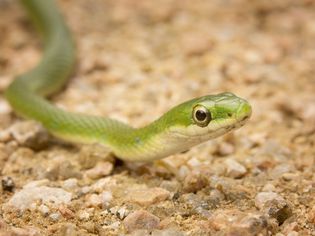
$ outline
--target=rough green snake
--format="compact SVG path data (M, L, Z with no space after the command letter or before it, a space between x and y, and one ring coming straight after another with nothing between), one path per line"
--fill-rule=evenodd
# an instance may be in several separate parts
M114 119L99 117L67 112L54 106L43 98L61 89L70 75L75 61L75 47L67 27L53 0L21 0L38 29L42 34L45 45L44 53L41 61L35 68L17 77L6 90L5 95L14 110L21 116L38 121L49 131L54 135L65 140L82 143L98 143L106 146L120 159L128 161L150 161L166 157L173 154L187 150L193 146L226 133L243 125L251 115L251 107L247 101L230 93L223 93L215 95L209 95L193 99L176 106L151 123L141 128L135 128Z

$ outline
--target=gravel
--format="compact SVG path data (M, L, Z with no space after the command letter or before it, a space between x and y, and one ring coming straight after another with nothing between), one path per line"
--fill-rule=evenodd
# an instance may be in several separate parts
M32 209L34 205L37 201L41 201L45 204L56 206L63 204L69 204L71 200L72 194L60 188L56 188L44 186L30 186L30 183L29 186L26 186L21 190L15 193L5 206L6 207L10 208L12 207L22 211L29 209Z
M115 159L108 149L100 145L71 144L52 137L38 123L16 117L4 98L3 92L13 78L36 64L42 54L40 39L28 23L23 11L15 1L0 1L1 22L0 65L0 176L2 186L0 190L0 235L210 235L275 235L279 236L312 235L315 231L314 149L315 131L314 67L315 5L311 0L265 1L235 0L227 1L187 1L173 0L151 1L140 0L94 1L88 3L84 0L59 0L59 4L73 33L78 50L78 62L73 77L65 89L50 99L54 104L69 111L112 117L139 127L151 122L176 104L196 96L230 91L249 100L253 107L253 114L249 122L242 129L181 153L153 163L123 163Z
M123 222L125 227L128 232L130 232L134 231L138 229L146 229L151 230L157 228L159 224L160 220L159 218L152 214L146 211L142 210L138 210L130 214L125 218Z
M135 190L131 188L130 189L126 191L126 193L130 202L136 203L142 206L149 206L165 200L169 198L170 194L170 192L162 188L154 187L156 188L148 188L150 189L145 188L135 189Z
M235 178L239 178L243 177L246 173L247 171L245 167L236 161L232 159L226 159L225 163L226 165L226 175L229 177Z

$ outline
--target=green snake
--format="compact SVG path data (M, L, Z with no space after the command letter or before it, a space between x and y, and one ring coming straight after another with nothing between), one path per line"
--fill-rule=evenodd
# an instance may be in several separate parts
M204 96L187 101L174 107L159 118L151 123L140 128L134 128L117 120L108 118L68 112L53 105L44 98L58 91L63 87L71 73L75 62L75 47L70 32L53 0L21 0L33 21L42 35L45 47L43 55L39 64L29 71L17 77L10 85L5 92L5 96L16 113L24 117L38 121L51 133L59 138L68 141L82 143L96 143L106 146L120 159L128 161L150 161L166 157L176 153L185 151L193 146L222 135L245 124L251 114L251 106L247 101L230 93L225 93Z

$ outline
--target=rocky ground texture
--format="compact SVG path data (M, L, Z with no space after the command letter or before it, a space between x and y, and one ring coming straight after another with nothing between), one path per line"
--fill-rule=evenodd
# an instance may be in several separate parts
M62 0L58 2L74 35L78 51L78 64L71 80L65 90L52 98L52 102L67 110L117 118L138 127L150 122L178 103L193 97L226 91L230 91L249 100L253 107L253 115L247 125L238 131L196 147L185 153L147 164L124 163L115 159L108 151L98 145L86 146L69 144L52 137L35 122L23 120L15 115L3 97L4 90L14 77L35 65L41 57L41 45L40 38L17 1L0 0L0 180L0 235L155 235L275 235L280 236L315 235L315 45L315 2L311 0L258 0L203 1L173 0L152 1L138 0Z

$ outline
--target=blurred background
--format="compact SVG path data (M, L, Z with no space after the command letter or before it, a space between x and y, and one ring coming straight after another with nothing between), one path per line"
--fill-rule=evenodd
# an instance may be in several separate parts
M315 215L314 201L315 117L315 1L311 0L210 0L162 0L158 1L138 0L61 0L57 2L74 36L78 53L78 60L75 72L66 89L52 99L54 103L67 110L117 118L138 127L149 123L178 103L197 96L230 91L248 100L253 106L253 117L241 130L193 149L186 153L163 160L162 168L158 163L148 167L124 166L114 172L113 178L123 170L132 174L121 182L143 181L148 185L161 186L151 179L141 180L147 174L154 179L162 178L165 173L167 181L175 182L181 191L180 200L169 199L169 211L160 212L149 206L153 213L162 219L168 215L176 223L176 231L193 235L228 233L241 227L245 235L253 235L258 232L266 236L264 228L277 235L310 235L314 233ZM12 170L12 165L17 165L16 169L30 167L32 162L18 164L10 159L11 155L23 145L18 144L12 149L14 138L3 138L9 129L23 121L15 117L2 95L5 89L15 76L34 66L41 58L41 40L18 1L0 0L0 152L2 176L11 175L23 186L27 179L37 179L46 175L45 168L31 174ZM283 207L273 208L278 213L274 215L253 200L261 192L272 192L281 195ZM251 214L267 215L265 227L261 226L252 231L242 225ZM215 184L195 190L185 190L185 185L196 185L186 176L201 176L205 176ZM218 182L226 188L215 204L206 208L200 203L205 202L209 205L211 193L218 188ZM229 173L230 159L243 166L245 173L240 166L236 175ZM107 231L114 234L124 232L122 226ZM192 210L186 215L176 211L181 207ZM230 215L236 215L231 224L222 219ZM15 224L23 229L26 219L22 219ZM58 146L54 150L72 153L64 147ZM35 159L45 167L47 160ZM59 177L50 181L63 181L66 177ZM1 201L6 202L11 195L7 194ZM118 205L125 204L118 196ZM30 220L34 226L43 228ZM49 148L40 151L52 152ZM216 175L220 180L212 180ZM127 205L127 209L137 209ZM78 230L85 230L77 225ZM31 155L40 155L36 152Z

